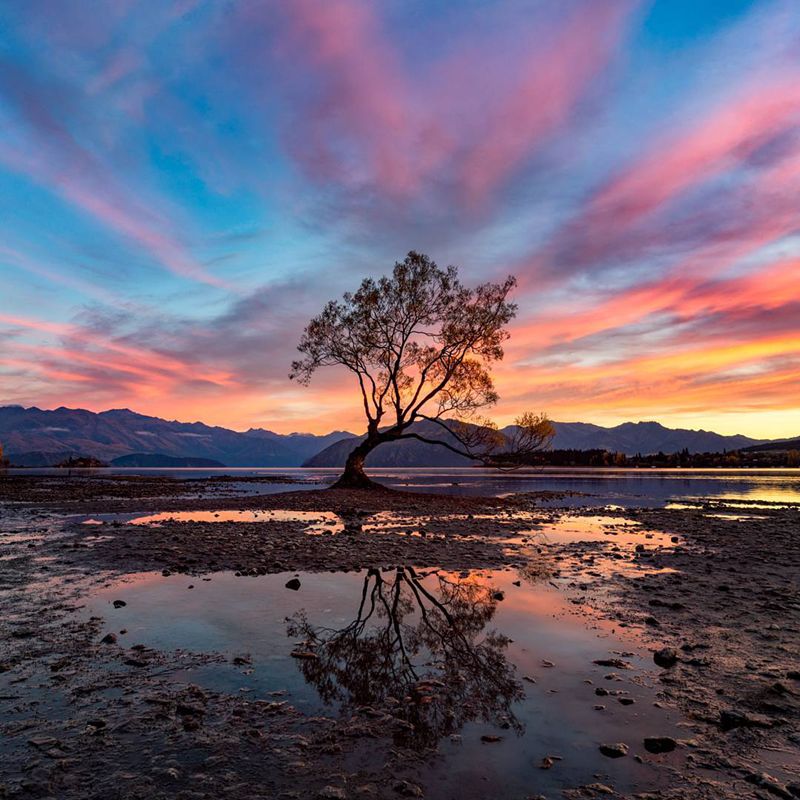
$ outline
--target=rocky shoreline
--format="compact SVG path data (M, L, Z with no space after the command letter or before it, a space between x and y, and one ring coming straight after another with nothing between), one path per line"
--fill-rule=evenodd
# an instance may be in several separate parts
M580 577L580 599L606 617L641 630L662 669L659 680L664 701L679 706L692 726L694 743L683 778L695 782L697 795L686 794L678 787L670 797L696 796L786 798L800 795L800 509L761 505L757 520L717 503L701 509L641 509L611 512L680 538L683 544L671 549L640 552L653 569L644 576L616 572L610 587L606 576L595 574L603 556L593 545L572 546L563 553Z
M660 700L683 713L688 736L678 742L650 745L681 750L680 768L665 762L669 785L628 795L644 798L800 797L800 509L766 504L745 518L727 508L602 510L601 514L676 538L672 547L617 542L613 525L604 541L546 542L534 534L556 518L595 515L598 510L541 509L537 495L491 498L317 490L258 495L255 481L246 494L219 480L48 478L0 478L0 711L2 715L0 797L182 797L381 797L428 796L419 768L436 754L401 745L391 730L402 723L391 708L365 708L347 716L306 716L279 696L255 699L207 690L175 676L223 657L218 654L136 647L99 619L77 614L89 589L122 575L144 571L196 577L226 569L246 577L277 572L380 569L433 565L449 570L522 569L552 581L584 614L636 630L655 654ZM164 518L156 525L132 524L131 514L248 508L321 514L311 533L308 520L291 517L250 522L195 522ZM566 797L626 796L600 781L567 789ZM89 515L104 515L101 525L83 524ZM330 525L329 512L340 516L341 524Z

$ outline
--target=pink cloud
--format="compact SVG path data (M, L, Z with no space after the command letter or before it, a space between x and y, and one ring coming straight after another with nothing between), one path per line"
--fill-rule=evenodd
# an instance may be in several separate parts
M533 49L516 69L519 76L500 91L499 97L484 97L475 110L485 117L485 130L479 140L473 143L459 168L461 182L470 204L481 203L503 181L545 140L552 136L567 122L590 85L609 64L622 35L631 3L593 3L587 8L582 8L548 36L549 44L542 50Z
M756 80L688 131L670 136L655 144L646 155L602 188L593 199L588 212L599 227L610 223L628 225L659 208L683 192L743 162L770 138L800 122L800 74L790 71L773 77L770 81Z
M767 310L800 300L800 261L793 259L776 263L747 275L729 279L710 280L707 272L691 269L688 264L681 272L622 291L603 301L593 303L590 309L580 312L571 307L562 313L536 318L529 323L516 327L510 349L518 353L530 353L532 349L545 347L551 344L573 341L603 332L616 330L644 320L655 314L662 313L681 318L691 318L718 313L729 313L756 306Z
M665 137L601 187L578 212L561 227L551 241L526 260L523 270L531 282L566 276L579 269L612 259L623 260L671 247L702 247L746 241L755 229L789 232L792 227L800 159L798 149L777 153L772 164L752 165L747 162L759 149L781 135L794 133L800 124L800 75L796 71L759 77L688 129ZM708 186L713 179L739 171L734 188L719 189L719 209L729 209L735 199L746 211L733 220L712 204L683 213L675 202L691 191ZM664 210L678 215L670 224L656 214ZM790 209L780 191L792 195ZM693 229L702 241L691 241Z
M99 363L103 363L109 352L128 359L128 364L134 369L147 369L158 371L185 381L205 381L225 386L234 381L229 371L209 368L151 349L129 344L118 339L112 339L82 326L63 324L9 314L0 314L0 323L14 327L40 333L54 335L73 343L80 343L97 348L100 352L96 354ZM66 352L63 360L70 361L69 351ZM91 358L91 353L84 352L84 358Z
M343 154L334 136L359 142L358 159L364 159L380 184L389 190L402 194L416 187L416 170L410 170L405 149L413 135L415 122L412 117L410 89L394 49L384 36L372 5L348 0L298 0L282 7L288 26L290 48L285 42L281 52L295 63L298 56L305 58L316 71L324 87L323 94L307 122L310 126L307 155L326 172L340 168Z
M277 47L288 91L298 93L304 112L290 130L290 148L313 178L353 187L373 186L385 197L405 200L447 183L454 188L448 201L474 208L484 203L507 178L566 123L593 81L608 65L633 6L632 2L594 4L556 23L549 22L547 46L530 39L535 20L531 15L507 23L501 32L459 41L415 79L393 38L383 30L374 5L356 0L299 0L279 7L289 31ZM241 17L240 26L249 33L256 19L267 28L259 5ZM493 71L494 81L475 80L479 64Z

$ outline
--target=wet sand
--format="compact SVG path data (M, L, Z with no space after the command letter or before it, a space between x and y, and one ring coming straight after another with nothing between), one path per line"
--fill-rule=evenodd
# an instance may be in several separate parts
M243 481L24 476L0 478L0 711L2 722L0 797L452 797L717 797L800 797L800 510L790 504L763 503L743 510L733 501L670 509L543 509L559 496L527 494L504 499L319 490L259 495L237 491ZM506 734L492 694L493 733L477 734L466 717L459 733L451 724L431 727L420 708L452 713L464 697L434 683L410 688L406 699L376 692L373 705L351 705L342 713L301 709L283 696L209 688L194 679L206 669L239 670L246 685L249 656L217 652L213 648L163 647L127 636L108 611L97 611L90 600L107 587L143 574L168 581L185 575L186 591L223 572L243 582L265 575L352 571L387 588L406 583L405 598L437 579L438 572L418 581L414 575L437 568L452 586L473 585L472 574L486 575L494 584L469 596L487 619L511 614L516 586L546 584L584 625L631 637L650 662L640 678L653 683L655 696L637 700L667 709L678 726L650 731L670 753L651 753L636 729L619 759L600 755L597 775L575 783L577 752L524 754L536 766L520 774L512 795L498 794L498 763L513 771L520 754ZM587 691L587 710L625 695L593 693L623 679L627 658L606 654L592 687L564 669L556 691ZM313 666L336 644L311 626L298 630L298 651ZM476 748L469 774L470 792L453 784L454 736ZM480 707L482 674L476 674L470 701ZM525 676L517 674L506 687L513 708L515 687ZM304 671L309 684L326 675ZM206 511L194 520L183 513Z

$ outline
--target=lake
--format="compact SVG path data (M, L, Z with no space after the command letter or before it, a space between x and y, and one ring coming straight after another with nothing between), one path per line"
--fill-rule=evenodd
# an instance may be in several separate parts
M800 469L751 469L747 470L550 468L502 473L490 468L388 468L367 470L372 478L392 488L421 492L483 496L500 496L518 492L568 492L574 494L555 499L548 504L557 506L616 505L624 507L649 506L665 506L673 502L723 499L748 505L763 503L800 503ZM242 483L234 488L240 493L264 494L315 488L334 481L341 470L305 468L227 468L212 469L112 468L80 471L88 474L149 475L201 478L218 476L265 477L285 477L296 481L277 483ZM63 469L46 470L9 470L9 474L65 474Z

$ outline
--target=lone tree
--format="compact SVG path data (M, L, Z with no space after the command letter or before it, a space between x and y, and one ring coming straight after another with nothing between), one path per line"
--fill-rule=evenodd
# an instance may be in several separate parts
M506 327L516 314L517 307L507 299L517 280L509 276L502 284L487 283L472 289L463 286L453 265L441 270L428 256L412 251L403 262L396 263L391 277L363 280L358 290L331 302L305 328L298 349L304 357L292 363L290 378L307 385L318 367L341 365L353 372L357 379L367 420L367 434L348 457L343 474L335 486L364 489L375 485L364 473L364 460L371 451L385 442L414 439L446 448L458 454L494 467L512 469L530 462L534 453L549 444L554 431L545 414L526 413L517 419L510 435L505 437L492 422L477 417L477 411L498 401L490 371L492 362L503 359L502 343L509 337ZM424 420L444 428L443 438L432 438L411 427Z

